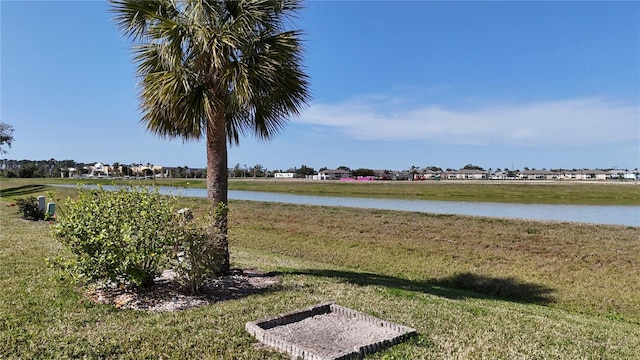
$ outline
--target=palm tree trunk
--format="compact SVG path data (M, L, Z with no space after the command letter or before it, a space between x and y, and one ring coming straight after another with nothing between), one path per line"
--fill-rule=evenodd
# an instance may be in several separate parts
M208 198L214 207L221 202L226 205L228 204L227 193L228 185L227 170L227 150L225 126L225 122L224 115L219 115L209 120L207 128L206 146L207 150L207 182Z
M227 149L224 113L222 112L209 119L207 129L206 137L207 159L207 192L211 207L212 223L212 241L216 242L222 252L221 264L219 264L219 275L228 275L230 270L227 227L227 211L217 211L218 204L222 203L226 207L228 203L227 193L228 187Z

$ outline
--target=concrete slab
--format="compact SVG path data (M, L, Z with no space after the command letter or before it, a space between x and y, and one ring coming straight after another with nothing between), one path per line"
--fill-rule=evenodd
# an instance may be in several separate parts
M299 310L252 322L246 323L246 330L264 344L291 355L293 359L314 360L343 360L360 358L401 342L416 334L415 329L383 320L336 304L332 302L327 302Z

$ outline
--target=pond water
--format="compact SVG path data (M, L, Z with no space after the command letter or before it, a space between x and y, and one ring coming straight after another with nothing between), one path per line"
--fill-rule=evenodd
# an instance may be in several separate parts
M387 199L295 195L290 194L248 191L229 190L228 197L232 200L241 200L327 206L335 206L420 212L518 219L562 221L588 223L634 226L640 226L640 206L559 205L541 204L498 203L476 202L446 201ZM169 187L158 187L160 193L192 197L207 197L206 189L201 189ZM106 189L113 189L113 186L102 186ZM89 188L95 188L95 186L85 186Z

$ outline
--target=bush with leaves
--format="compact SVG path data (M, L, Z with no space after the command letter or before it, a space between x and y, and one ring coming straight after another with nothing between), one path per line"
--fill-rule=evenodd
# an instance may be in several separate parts
M38 200L35 197L31 196L27 198L20 198L16 199L16 204L24 219L37 221L46 219L46 212L42 209L39 208Z
M216 221L212 224L204 224L193 219L186 211L181 222L182 233L177 247L179 252L173 267L178 275L178 279L190 292L199 293L202 289L207 279L220 275L225 267L226 256L224 247L226 243L220 234L226 234L226 229L219 227L227 225ZM229 208L221 202L215 209L212 218L217 220L225 218Z
M140 187L107 191L100 187L96 190L80 189L78 198L67 200L57 222L53 227L52 233L76 256L65 265L76 280L110 280L117 283L127 283L139 286L149 285L167 263L176 242L181 236L183 229L180 225L181 220L176 210L176 198L160 195L158 191Z

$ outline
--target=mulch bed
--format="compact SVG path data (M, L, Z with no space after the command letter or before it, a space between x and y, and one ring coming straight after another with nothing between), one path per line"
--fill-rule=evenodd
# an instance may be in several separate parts
M234 269L231 275L208 280L199 295L190 294L182 288L176 280L176 274L171 270L165 270L160 277L156 278L152 286L141 288L104 284L93 286L84 290L84 295L93 302L101 304L110 304L118 308L157 312L171 312L198 307L222 301L240 298L265 291L279 282L279 277L266 275L256 270L244 270Z

